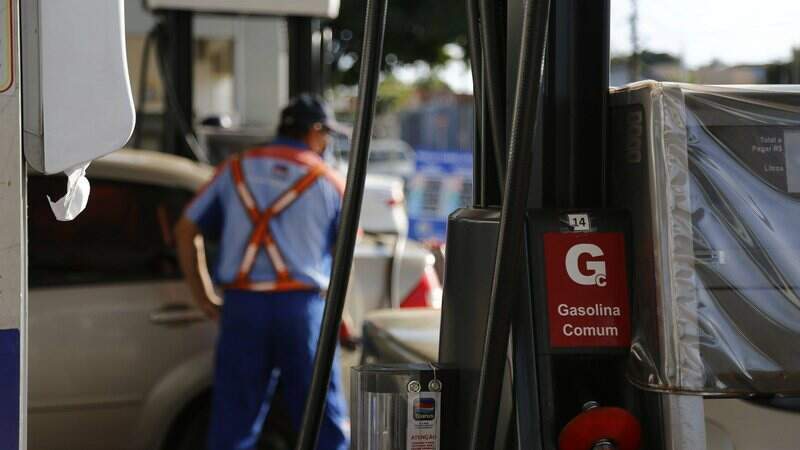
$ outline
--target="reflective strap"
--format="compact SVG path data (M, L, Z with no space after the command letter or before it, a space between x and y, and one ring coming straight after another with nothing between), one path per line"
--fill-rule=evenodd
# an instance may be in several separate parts
M266 282L261 282L249 283L248 289L256 291L272 291L276 289L277 285L275 282L265 281Z
M287 268L282 256L279 250L272 239L267 239L265 244L269 256L278 274L285 273L287 272Z
M283 146L274 146L272 145L267 147L251 149L245 153L245 157L264 157L277 159L309 167L315 167L323 162L322 158L310 151L305 151ZM324 175L328 182L338 191L340 195L343 195L345 188L345 182L339 173L332 169L326 168Z
M273 206L272 209L279 212L289 206L294 200L298 198L297 192L292 190L288 192L280 198L278 200Z
M257 255L258 249L263 240L271 237L269 234L269 219L272 217L268 210L261 217L255 225L250 239L246 248L244 257L240 266L238 279L242 279L246 280L252 270Z
M246 279L250 272L255 260L258 250L258 246L256 243L250 242L246 248L244 257L240 266L238 277L240 279Z
M239 194L245 206L251 213L256 211L255 202L251 195L249 191L243 183L236 183L236 187Z
M311 290L313 287L301 282L293 280L288 281L270 281L237 283L233 283L223 286L227 289L245 290L249 291L266 292L281 292L303 290Z
M271 207L267 210L266 214L271 214L271 217L276 217L293 203L306 191L312 186L317 179L325 173L326 167L324 163L320 163L310 169L306 175L297 182L287 191L276 200ZM264 231L263 241L268 255L276 271L277 276L280 281L285 282L291 281L287 266L280 250L269 232L268 226Z
M324 163L320 163L309 170L306 175L297 182L288 190L277 199L269 209L273 216L276 216L297 200L302 194L312 186L317 179L325 173L327 169Z
M311 151L282 146L267 146L269 147L259 148L249 150L245 153L246 157L264 157L281 160L308 167L313 167L323 162L321 157Z
M246 184L241 164L241 160L238 155L231 160L231 171L236 190L242 203L251 219L255 223L258 219L259 215L254 198L251 193Z
M341 197L345 193L346 183L342 178L339 173L330 168L326 168L325 175L326 178L337 191Z
M284 259L269 230L269 222L296 201L304 192L310 188L319 177L327 173L327 167L322 161L311 167L305 175L276 199L263 213L259 213L253 196L246 184L239 156L235 157L231 164L233 177L238 194L254 225L252 234L244 254L235 283L228 285L229 288L262 291L278 291L306 289L307 285L291 279ZM250 277L258 252L258 243L263 243L266 253L276 272L278 282L266 282L250 283Z
M304 283L294 280L288 281L279 281L274 287L273 291L284 292L288 291L305 290L312 289L312 287Z

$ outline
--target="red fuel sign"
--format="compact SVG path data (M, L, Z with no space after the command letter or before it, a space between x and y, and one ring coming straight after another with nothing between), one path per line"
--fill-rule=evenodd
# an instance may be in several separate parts
M544 234L544 249L548 306L550 344L552 348L625 347L630 346L630 307L626 269L625 242L623 233L562 233L553 232Z

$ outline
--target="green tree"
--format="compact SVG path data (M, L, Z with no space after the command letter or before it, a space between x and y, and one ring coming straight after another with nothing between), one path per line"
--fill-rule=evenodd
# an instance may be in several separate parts
M414 93L414 87L397 80L393 75L389 74L385 78L380 84L378 92L378 97L377 110L379 114L400 109L407 103Z
M464 0L440 0L430 1L408 0L389 1L384 51L384 66L408 64L423 61L434 67L445 63L449 58L442 48L447 44L454 43L466 48L466 17ZM358 78L358 58L361 48L366 0L342 0L339 17L331 22L333 32L335 61L333 63L334 84L356 85ZM339 58L348 63L339 65Z

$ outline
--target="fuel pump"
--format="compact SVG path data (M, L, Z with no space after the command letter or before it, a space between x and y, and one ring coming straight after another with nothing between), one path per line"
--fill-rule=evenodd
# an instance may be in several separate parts
M609 91L609 1L549 0L466 0L476 108L474 205L451 214L448 227L446 268L438 365L458 373L455 417L446 445L417 448L561 450L694 450L706 448L702 396L792 395L800 392L797 347L784 344L798 338L798 279L792 233L800 186L800 98L797 88L708 87L647 82ZM320 351L330 351L342 298L330 296ZM361 127L368 125L372 110L364 100L375 95L366 89L359 111ZM366 29L378 46L375 11L371 2ZM362 87L373 88L375 73L362 62ZM303 447L310 450L315 438L313 421L307 421ZM385 394L375 381L360 394ZM354 420L376 421L378 415L359 414ZM388 445L376 448L408 449L392 439ZM365 44L364 55L373 56L377 50ZM346 266L350 260L337 257L337 265ZM330 366L329 353L318 364ZM317 366L323 383L326 368Z
M489 449L494 448L555 449L561 440L564 448L578 448L585 443L596 448L637 449L641 438L639 425L642 397L624 382L624 357L630 334L629 295L625 276L626 220L603 209L603 182L602 166L605 144L605 104L608 86L608 1L595 2L534 0L503 2L472 0L467 2L476 97L475 207L454 213L449 222L445 304L443 309L439 363L460 371L455 428L441 431L450 434L447 448ZM542 242L544 231L581 238L610 238L610 253L618 261L611 272L595 274L601 285L612 284L614 292L596 307L618 311L603 328L613 328L618 334L595 349L579 343L556 357L549 352L544 315L537 309L547 304L546 294L531 287L540 285L529 261L540 261L536 242ZM298 449L312 449L316 440L321 404L331 363L336 325L340 319L358 208L359 186L363 185L363 163L367 153L385 12L385 0L368 1L361 72L357 133L351 158L343 217L314 376ZM559 220L577 207L585 208L571 212L592 221L574 229ZM571 336L591 329L568 324ZM572 257L574 264L585 263L582 253ZM508 344L512 321L514 330L512 349ZM548 205L549 212L528 211ZM549 150L566 143L561 152ZM512 117L510 130L503 117ZM539 220L544 228L534 233ZM586 267L600 267L596 261ZM506 84L516 86L510 93ZM657 414L648 417L657 423ZM645 434L655 440L656 433Z
M472 34L499 33L506 45L501 51L520 48L520 58L508 57L505 77L517 82L517 95L508 100L517 107L539 94L542 102L532 105L524 120L512 124L507 161L480 163L492 159L494 141L482 137L498 130L483 118L476 154L476 201L473 208L458 211L450 217L439 362L461 368L461 400L478 395L479 401L460 408L459 422L471 425L470 436L462 435L459 448L589 449L594 448L661 448L658 398L635 389L625 378L627 354L631 340L632 310L636 307L628 279L629 219L624 211L607 209L604 161L606 150L605 124L608 83L608 2L557 1L503 4L508 26L476 27ZM508 97L502 85L492 82L491 69L483 69L475 106L485 103L481 96ZM473 60L493 65L494 40L483 37L471 40ZM527 40L531 27L547 38L538 40L544 58L530 64L542 73L541 87L525 65L527 57L538 54ZM492 166L507 167L503 193L494 192ZM494 20L481 5L479 21ZM508 241L504 236L523 234L525 239ZM525 17L521 25L512 18ZM528 153L529 159L513 159Z
M524 338L515 336L518 355L535 354L535 360L516 361L517 366L527 365L525 373L536 372L536 381L539 385L538 414L541 425L542 448L577 449L598 448L607 449L641 449L642 427L638 417L645 417L642 401L623 375L632 337L632 306L629 281L632 267L628 261L630 228L628 214L623 210L592 209L588 210L536 210L529 212L527 226L531 300L523 303L519 309L533 327L535 333ZM521 374L515 381L520 384L533 378Z
M798 340L798 306L796 302L800 279L795 257L797 249L796 228L799 186L797 161L800 150L800 97L796 86L702 86L672 83L643 82L612 91L611 139L615 143L610 166L617 183L612 191L612 202L630 211L635 225L634 257L639 270L634 286L649 302L640 309L637 320L646 326L639 327L629 370L631 380L646 389L710 396L796 395L800 390L800 360L796 346L787 344Z

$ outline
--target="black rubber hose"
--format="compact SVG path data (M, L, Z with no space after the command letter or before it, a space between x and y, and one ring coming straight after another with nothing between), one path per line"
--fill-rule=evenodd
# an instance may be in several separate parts
M482 94L482 89L480 73L482 66L482 50L480 38L480 15L478 2L481 0L466 0L466 9L468 25L467 30L469 53L473 83L473 95L476 105L476 115L479 114L477 106ZM477 122L481 123L479 117Z
M479 0L480 16L480 38L483 51L484 73L486 77L486 95L489 108L488 117L492 132L493 150L501 198L504 191L503 181L506 173L506 104L504 100L506 96L505 68L505 47L500 38L498 26L498 8L505 6L505 1L499 2L495 0Z
M353 146L349 156L349 164L340 225L335 248L334 263L317 349L312 380L306 404L296 450L315 450L321 422L324 412L326 395L329 388L331 369L334 360L338 334L349 280L358 228L365 182L381 64L388 0L367 0L359 83L358 108L353 140Z
M480 42L480 32L478 0L466 0L467 26L467 31L470 63L473 82L474 123L473 144L473 206L480 208L485 206L482 169L483 154L484 150L482 144L481 129L482 119L481 115L482 105L482 82L481 71L483 70L482 53Z
M163 21L156 28L156 36L158 60L158 67L163 86L166 99L166 103L165 107L170 117L174 120L183 136L184 140L197 161L205 163L209 163L209 152L200 142L195 132L191 121L191 117L187 117L183 114L179 99L176 94L175 83L172 79L168 46L169 42L172 37Z
M525 265L518 262L525 256L523 252L526 208L531 175L532 154L535 144L535 133L537 122L541 119L537 113L541 95L549 18L550 0L526 0L524 13L518 75L508 155L508 174L505 185L506 191L503 202L485 342L481 368L476 412L472 431L471 450L485 450L494 448L498 411L500 402L511 320L518 294L524 291L521 287Z

